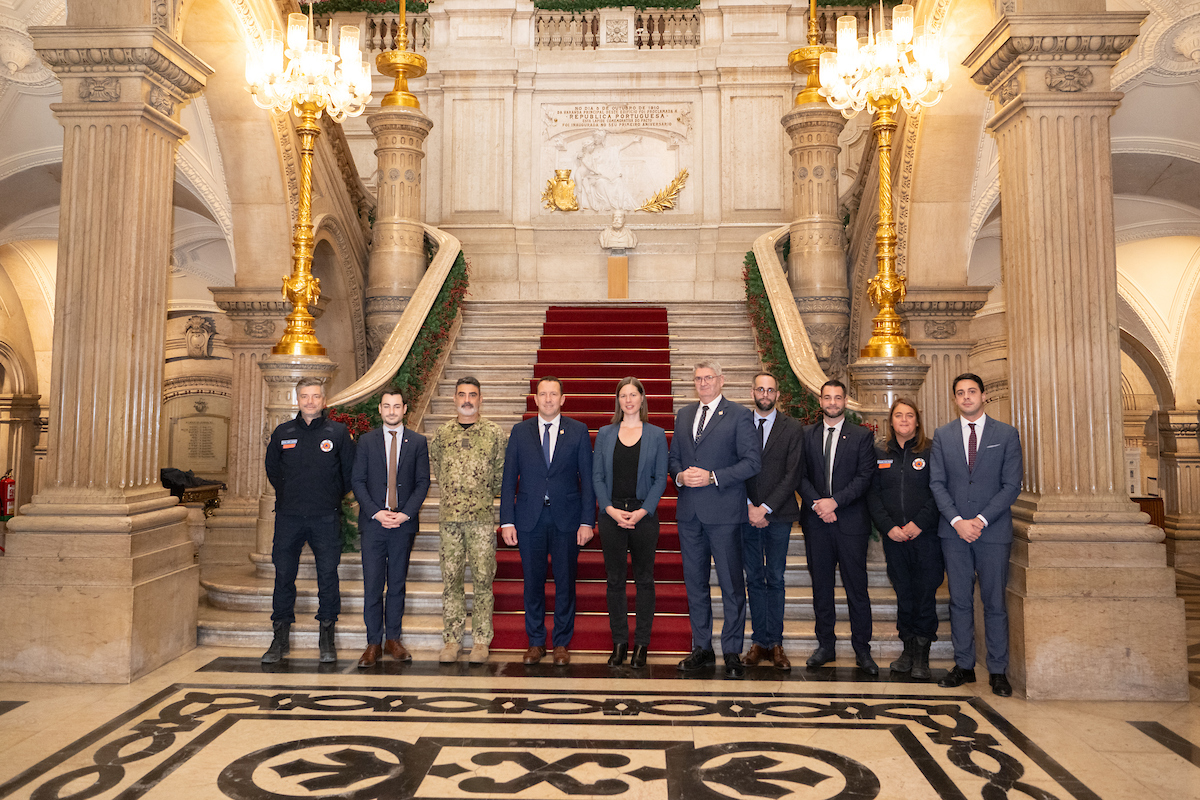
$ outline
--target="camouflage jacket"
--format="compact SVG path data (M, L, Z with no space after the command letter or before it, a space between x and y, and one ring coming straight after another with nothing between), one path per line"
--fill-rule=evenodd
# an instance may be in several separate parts
M493 500L500 490L508 435L496 424L480 416L480 420L466 430L453 419L441 426L429 441L430 466L440 488L439 519L443 521L467 521L490 522L494 519Z

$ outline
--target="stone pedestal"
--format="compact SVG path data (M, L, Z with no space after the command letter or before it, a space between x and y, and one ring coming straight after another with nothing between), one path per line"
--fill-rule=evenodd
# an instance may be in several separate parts
M418 108L403 106L386 106L366 118L377 143L378 173L378 200L368 272L368 286L366 292L366 319L370 360L374 360L399 320L427 268L421 198L423 144L434 123Z
M0 681L128 682L195 647L199 578L183 510L158 481L159 435L175 152L186 131L177 121L181 104L201 90L211 70L158 27L92 29L57 27L31 30L41 56L61 78L63 100L53 111L65 130L59 247L51 379L49 450L43 487L8 525L7 554L0 566L0 640Z
M1190 570L1200 569L1200 414L1193 412L1158 412L1160 437L1159 490L1164 499L1166 543L1168 562L1178 568Z
M928 433L957 416L951 383L954 377L968 370L969 357L973 342L970 323L976 312L985 305L988 293L988 287L909 287L905 301L897 306L897 310L905 319L908 340L915 349L921 362L929 365L928 374L920 390L913 398L918 404L922 414L922 422Z
M898 397L916 398L930 366L917 358L876 358L860 357L848 369L855 397L864 407L862 413L865 421L876 425L881 439L888 435L888 416L891 405Z
M794 216L790 228L790 249L787 266L789 283L819 363L828 376L835 377L844 374L850 314L850 298L847 280L844 225L838 213L838 139L846 121L840 112L823 102L798 105L783 116L782 123L791 140L792 178Z
M628 299L628 255L618 254L623 251L614 251L614 254L609 255L607 260L608 294L608 299Z
M266 413L264 418L267 440L276 426L296 416L297 408L295 385L302 377L315 377L327 382L337 367L336 363L324 356L271 355L262 359L259 364L267 391ZM273 539L276 495L273 488L264 473L262 484L263 490L258 501L256 548L252 559L256 564L269 563Z
M1135 39L1143 13L1103 13L1010 15L1002 19L965 62L976 82L987 87L999 111L988 125L998 142L1003 208L1002 231L1012 415L1024 448L1023 494L1014 507L1015 536L1008 593L1011 640L1010 679L1031 699L1184 700L1188 695L1183 614L1160 529L1150 527L1125 492L1109 118L1121 97L1108 86L1111 67Z

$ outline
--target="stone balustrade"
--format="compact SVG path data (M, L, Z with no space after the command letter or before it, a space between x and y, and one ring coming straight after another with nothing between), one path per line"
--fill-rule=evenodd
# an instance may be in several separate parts
M362 35L361 48L367 61L374 65L374 54L397 49L400 36L400 19L397 13L340 13L328 18L316 20L315 33L319 40L329 42L331 33L335 42L337 38L336 31L339 25L357 25ZM427 53L432 39L432 23L429 14L406 14L405 23L407 30L407 50L419 53Z

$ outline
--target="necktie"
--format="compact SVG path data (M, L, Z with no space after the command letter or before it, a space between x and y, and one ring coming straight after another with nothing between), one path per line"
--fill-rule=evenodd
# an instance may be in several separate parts
M975 466L977 454L977 444L976 423L968 423L970 431L967 447L968 470L973 472Z
M759 418L758 422L761 448L765 449L766 438L765 437L765 426L766 418Z
M708 409L707 405L701 405L701 413L695 436L695 444L698 444L705 425Z
M390 431L391 437L388 450L387 495L386 499L387 509L392 511L396 510L398 505L396 484L397 476L398 447L396 431Z
M551 453L550 430L552 423L544 423L544 432L542 440L542 444L544 456L547 468L551 465Z
M835 431L835 427L828 427L827 432L824 449L824 453L826 476L826 484L827 496L832 496L832 444Z

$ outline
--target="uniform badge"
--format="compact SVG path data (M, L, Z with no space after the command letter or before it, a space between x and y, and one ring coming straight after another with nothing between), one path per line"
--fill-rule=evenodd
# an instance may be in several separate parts
M294 449L298 443L298 439L288 439L284 440L281 440L281 448L285 450L290 449Z
M877 462L877 469L887 469L892 466L893 460L891 459L878 459Z
M322 451L327 453L331 451L334 447L333 443L330 439L326 439L321 442L320 447Z
M925 468L927 462L922 458L917 458L913 460L912 465L913 469L919 471Z

